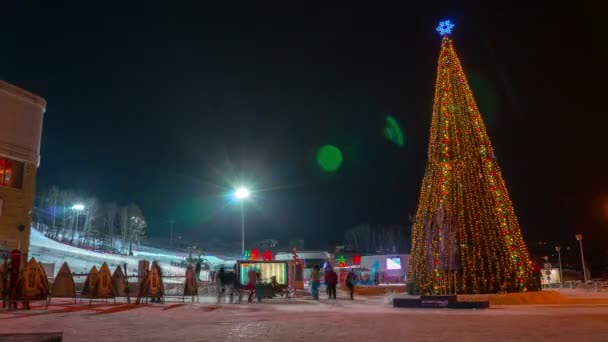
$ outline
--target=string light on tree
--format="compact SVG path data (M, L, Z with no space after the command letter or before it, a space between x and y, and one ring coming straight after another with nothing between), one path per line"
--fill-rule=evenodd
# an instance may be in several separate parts
M454 26L450 21L441 21L436 30L443 36L438 65L427 165L422 185L412 236L412 258L409 271L410 292L427 294L462 293L495 293L501 291L525 291L534 284L532 266L510 198L482 118L449 35Z

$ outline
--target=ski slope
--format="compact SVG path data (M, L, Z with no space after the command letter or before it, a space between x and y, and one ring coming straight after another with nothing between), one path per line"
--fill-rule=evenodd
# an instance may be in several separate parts
M137 274L138 264L140 260L157 261L161 266L164 276L185 276L185 268L170 265L171 261L178 262L183 261L185 258L169 251L147 247L140 247L139 250L134 250L132 256L102 253L82 249L61 243L48 238L32 227L30 238L30 257L34 257L38 262L55 264L55 274L51 275L54 277L63 263L67 262L72 272L77 273L88 273L93 266L99 267L105 261L112 271L119 265L122 267L127 263L128 274L131 275ZM225 260L213 256L201 256L205 259L212 265L221 265ZM183 282L182 278L166 278L164 282Z

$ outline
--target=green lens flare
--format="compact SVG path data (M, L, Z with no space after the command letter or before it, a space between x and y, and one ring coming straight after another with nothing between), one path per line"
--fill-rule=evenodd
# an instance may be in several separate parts
M332 145L324 145L318 150L316 158L317 158L317 162L321 169L327 172L333 172L337 171L340 167L343 161L342 153L338 148Z
M395 144L400 147L404 147L404 136L400 126L396 118L390 115L388 115L385 120L384 134L387 139Z

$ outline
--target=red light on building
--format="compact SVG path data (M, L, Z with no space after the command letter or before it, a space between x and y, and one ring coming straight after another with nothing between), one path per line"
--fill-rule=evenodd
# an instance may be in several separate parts
M258 260L259 258L259 252L256 248L252 249L251 253L250 260Z
M263 260L268 261L268 260L272 260L272 255L270 251L265 251L263 255Z
M354 255L353 260L353 264L356 265L360 265L361 263L361 256L357 254L358 255Z

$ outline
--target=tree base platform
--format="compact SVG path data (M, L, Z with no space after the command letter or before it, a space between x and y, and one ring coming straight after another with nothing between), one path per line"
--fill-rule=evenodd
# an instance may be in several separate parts
M458 297L454 295L447 296L422 296L419 298L393 298L393 306L397 308L436 308L459 309L486 309L490 307L490 301L458 301Z

